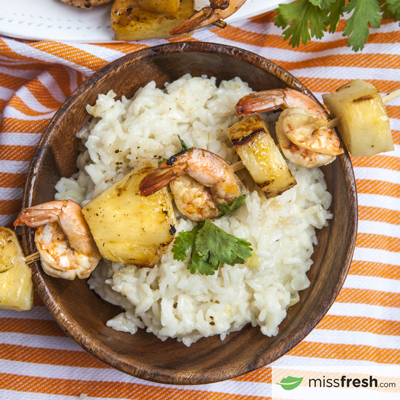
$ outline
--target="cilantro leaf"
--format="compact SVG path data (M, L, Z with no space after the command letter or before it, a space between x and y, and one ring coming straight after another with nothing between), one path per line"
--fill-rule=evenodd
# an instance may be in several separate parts
M208 220L204 220L204 226L199 230L195 240L195 247L196 253L200 255L204 260L206 256L209 263L216 271L220 264L227 264L232 266L239 263L244 263L246 258L251 257L251 244L244 239L239 239L234 236L227 233L213 224Z
M192 254L187 267L192 274L197 271L201 274L206 275L213 275L218 268L220 264L234 265L240 263L244 263L247 258L251 257L252 253L251 244L245 239L238 238L223 231L208 220L203 220L191 232L180 232L173 247L174 259L184 261L192 249Z
M218 206L219 210L223 213L217 218L221 218L226 215L231 213L242 206L242 204L245 202L247 195L245 194L237 197L236 197L234 201L230 206L226 204L222 204Z
M379 28L382 16L380 15L381 9L378 0L350 0L346 5L343 10L348 13L353 12L352 16L346 21L346 26L344 30L343 36L348 36L348 47L352 46L354 51L362 50L366 41L367 41L369 34L369 23L372 28Z
M178 134L178 138L181 144L182 148L182 150L188 151L186 150L190 150L194 147L190 148L185 144L185 143L180 137Z
M331 6L329 10L329 17L328 15L329 21L329 30L330 34L335 32L341 17L343 14L343 9L345 5L346 0L336 0Z
M337 1L335 0L309 0L311 4L312 4L315 6L320 6L322 10L323 9L328 9Z
M200 274L205 275L213 275L217 269L218 269L219 265L215 266L209 263L208 258L209 258L207 253L205 254L198 252L196 246L194 246L192 253L191 259L187 266L187 267L192 274L194 274L197 270Z
M378 0L381 5L382 13L383 11L382 17L386 19L393 19L397 21L400 20L400 2L397 0Z
M342 15L352 13L346 24L343 35L348 37L347 44L355 51L363 49L364 45L367 41L369 36L369 27L375 28L379 28L382 18L392 19L396 21L400 20L400 0L348 0L346 5L346 0L298 0L288 4L281 4L276 10L275 25L284 29L284 40L290 39L290 43L292 47L299 46L300 41L305 44L313 37L321 38L329 25L329 32L334 34Z
M174 254L174 259L177 260L184 261L187 257L192 249L194 245L195 239L197 233L201 227L201 223L197 224L191 231L184 231L180 232L175 240L174 247L173 245L172 251Z
M318 39L322 38L327 29L329 22L328 16L328 11L314 5L308 0L299 0L293 3L283 4L282 3L276 11L278 14L275 18L275 25L284 29L284 40L290 39L289 43L292 47L299 46L301 40L305 45L313 36ZM328 4L328 0L325 0L325 4Z
M394 14L394 18L399 21L400 17L400 2L397 0L386 0L386 3L389 11L390 11Z

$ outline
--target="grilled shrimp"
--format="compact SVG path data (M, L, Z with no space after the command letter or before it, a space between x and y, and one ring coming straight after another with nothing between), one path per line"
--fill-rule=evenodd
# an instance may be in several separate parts
M246 193L245 187L225 160L213 153L202 149L195 148L183 151L173 156L161 163L157 169L146 176L139 185L140 194L144 196L149 196L185 174L194 179L179 180L171 184L171 190L174 195L176 204L180 212L192 219L196 221L214 218L220 214L218 205L225 204L231 205L237 197Z
M76 276L81 279L87 278L100 261L101 257L87 224L82 214L80 205L71 200L53 201L27 208L22 210L13 226L24 225L32 227L38 227L35 234L35 242L40 255L43 270L50 276L73 280Z
M189 218L195 221L201 221L205 219L211 219L215 218L220 214L220 210L218 208L211 195L210 189L196 181L196 180L187 175L184 175L175 179L170 182L170 189L174 198L175 204L180 212Z
M213 23L221 19L224 19L235 13L245 2L247 0L210 0L210 6L205 7L198 11L180 25L172 30L170 33L172 35L176 35L185 34Z
M327 115L323 107L306 95L296 90L289 88L283 89L275 89L251 93L239 100L235 108L238 116L248 115L250 114L295 107L301 107L307 112L316 116L322 119L327 119Z
M285 109L281 114L279 119L276 124L276 134L280 149L286 158L296 165L301 167L310 168L316 167L328 164L335 160L335 156L324 154L319 153L302 148L297 145L289 140L284 131L283 125L282 121L291 109Z
M284 109L276 124L277 137L280 148L286 157L296 165L308 168L325 165L333 161L337 155L344 153L340 146L340 141L336 134L335 129L326 127L328 116L323 107L305 94L290 88L274 89L250 94L240 99L235 108L239 116L279 109Z
M340 148L340 141L337 135L332 135L331 133L332 129L329 129L326 125L326 120L318 118L308 113L302 108L291 108L284 110L282 117L282 123L283 131L290 141L302 148L324 154L335 156L343 153L343 149Z

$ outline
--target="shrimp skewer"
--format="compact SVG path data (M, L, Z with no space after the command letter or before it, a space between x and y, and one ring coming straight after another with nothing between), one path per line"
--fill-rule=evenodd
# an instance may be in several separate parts
M239 116L281 109L283 110L276 124L277 138L280 147L285 156L296 165L307 168L329 164L344 150L340 148L340 141L336 134L335 129L327 126L328 116L323 107L306 95L291 88L275 89L250 94L240 99L235 108Z
M203 27L225 18L226 18L233 14L244 4L246 0L210 0L210 7L205 7L198 11L180 25L172 30L171 29L170 35L177 35L186 34L192 31Z
M176 204L180 212L192 219L198 221L215 218L221 213L217 205L226 204L231 205L236 198L246 193L245 187L226 161L215 154L203 149L194 148L179 153L162 162L157 169L146 176L139 185L140 195L149 196L170 183L171 190L175 197ZM191 179L177 179L187 174Z
M13 226L26 225L32 227L38 227L35 234L35 242L40 255L43 270L50 276L73 280L76 276L81 279L87 278L100 261L101 257L87 224L81 212L81 206L70 200L63 201L53 201L27 208L22 210Z

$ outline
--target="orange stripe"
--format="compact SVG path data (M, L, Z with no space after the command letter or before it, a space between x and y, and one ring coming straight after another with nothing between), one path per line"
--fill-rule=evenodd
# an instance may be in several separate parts
M390 118L395 118L399 119L400 117L400 106L395 106L388 104L385 106L386 108L387 113ZM400 84L399 83L397 88L400 88Z
M383 222L391 224L395 224L400 225L400 211L391 210L375 207L359 206L358 210L358 214L359 220L363 220Z
M70 76L67 70L67 69L62 66L55 66L48 70L48 72L53 78L57 83L57 84L60 88L66 97L67 97L72 93L71 91L70 80Z
M0 86L14 91L18 89L25 84L29 80L22 78L13 76L5 74L0 72Z
M89 368L97 368L106 369L110 367L95 358L85 351L73 351L69 350L36 348L32 347L13 345L2 344L0 347L0 358L12 361L23 362L27 362L37 364L46 364L62 366ZM46 340L46 337L43 337L43 344Z
M3 57L7 57L11 60L22 60L31 61L41 64L39 63L46 64L52 64L49 62L44 61L31 57L25 56L15 52L8 47L3 40L3 39L0 38L0 53Z
M367 276L384 278L389 279L396 279L400 280L400 269L394 265L373 262L363 261L353 261L348 274L354 275Z
M0 113L2 113L4 109L7 105L8 104L8 100L6 100L0 99Z
M64 43L61 43L49 41L45 41L41 42L30 43L31 47L71 62L76 65L80 65L93 70L97 70L104 66L108 64L108 61L95 56L85 51L75 48Z
M26 175L24 174L17 174L0 172L0 187L13 188L23 188L25 184Z
M356 247L379 249L394 252L398 252L400 259L400 238L398 238L382 235L374 234L358 233L356 241Z
M386 68L398 68L400 57L396 55L369 54L330 55L297 62L284 62L280 61L280 65L285 69L302 68L308 67L311 65L315 66L321 63L329 63L329 66L351 66L356 65L368 67L373 63L376 68L380 65ZM282 35L250 32L244 29L228 25L224 30L216 28L211 31L221 38L249 45L261 47L271 47L284 49L288 49L288 45L289 41L285 41ZM300 52L315 53L347 46L347 39L343 38L338 40L333 41L321 42L317 40L312 40L307 43L307 47L301 43L300 47L291 48L290 51ZM393 32L383 32L369 35L368 43L398 43L400 40L400 32L395 31ZM354 63L357 59L357 64Z
M13 133L11 132L22 133L42 133L50 121L50 119L32 120L22 120L15 118L3 117L2 124L0 130L2 132L6 132Z
M325 93L332 92L349 81L349 79L334 79L320 78L304 77L298 78L310 91L315 92ZM385 93L389 93L397 88L397 84L392 81L377 80L369 79L365 79L365 81L371 83L375 87L381 92Z
M47 87L42 84L39 80L35 78L35 79L30 82L25 86L32 94L36 99L36 100L44 106L50 109L56 110L60 107L62 103L54 98L47 88Z
M55 321L41 320L13 318L1 318L0 331L3 332L9 332L25 334L38 335L49 336L64 337L68 336L64 332L58 325ZM45 337L43 340L46 341Z
M233 379L233 380L238 381L248 382L267 383L272 383L272 369L269 367L263 367L256 370L246 374Z
M362 317L337 316L333 315L326 315L317 326L318 329L349 331L367 332L375 334L386 335L398 335L400 331L400 322L396 321L391 321L372 318Z
M356 180L357 192L360 194L371 194L387 196L396 197L400 197L400 184L395 184L395 183L371 180L364 180Z
M391 156L380 154L369 156L370 157L364 157L352 158L352 162L354 167L368 167L379 166L379 168L382 168L395 171L400 171L400 165L399 158Z
M336 301L344 303L352 303L361 304L376 305L386 307L399 307L400 301L400 294L396 293L376 291L376 290L346 288L342 288L336 300Z
M362 360L388 364L400 364L400 351L395 349L384 349L361 345L352 345L336 344L318 343L303 341L289 352L288 355L307 357L315 357L325 359L356 360Z
M48 115L51 111L51 110L43 112L34 110L29 107L25 103L19 96L15 95L9 100L8 106L13 108L28 116L37 116Z
M0 66L7 68L17 69L18 70L28 70L32 71L33 70L37 70L39 74L39 72L48 68L49 67L45 64L41 63L23 63L19 64L13 61L7 62L3 60L0 60Z
M22 200L0 200L0 214L5 215L10 215L15 214L20 212L22 205Z
M400 145L400 131L394 130L392 128L392 136L394 144Z
M32 159L34 152L36 148L33 146L18 146L6 145L2 145L0 148L0 160L25 161L29 161Z
M179 400L186 400L193 397L197 400L268 400L265 396L236 395L198 390L192 390L189 385L186 390L176 388L172 386L163 387L146 385L145 383L141 384L121 382L88 381L76 380L56 379L24 376L9 374L0 374L3 389L8 390L69 396L78 396L83 393L90 397L109 398L107 397L137 400L166 400L170 399Z

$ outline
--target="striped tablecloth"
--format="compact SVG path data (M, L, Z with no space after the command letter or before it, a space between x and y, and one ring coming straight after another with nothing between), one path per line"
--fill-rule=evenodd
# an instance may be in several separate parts
M0 399L56 400L76 398L115 399L265 399L269 398L306 399L350 398L355 399L400 399L400 192L400 98L387 105L396 151L367 158L353 159L359 202L359 231L354 258L349 275L334 305L312 333L285 356L271 365L233 380L203 386L183 387L153 384L124 374L110 368L79 348L58 326L39 298L35 297L35 307L29 312L0 312ZM0 225L10 224L20 210L26 171L42 132L60 105L84 79L106 64L126 54L147 47L168 42L163 40L95 45L48 41L30 42L3 37L0 41L0 112L2 116L0 139ZM290 71L321 99L322 94L333 90L351 79L360 78L372 83L384 94L400 87L400 30L398 22L384 21L380 29L371 30L369 41L362 52L353 53L342 36L344 21L340 23L338 32L324 37L322 41L313 41L294 50L283 40L282 31L272 24L273 12L237 23L222 30L216 28L195 33L193 37L181 40L216 42L240 47L262 55ZM276 384L289 376L304 379L299 387L289 391Z

